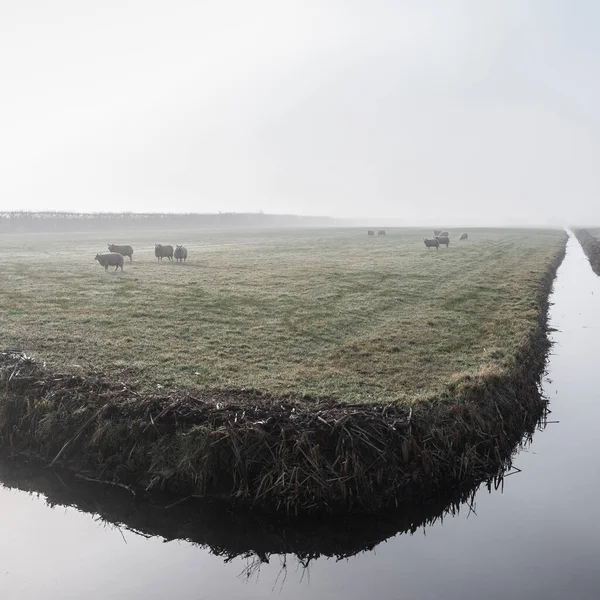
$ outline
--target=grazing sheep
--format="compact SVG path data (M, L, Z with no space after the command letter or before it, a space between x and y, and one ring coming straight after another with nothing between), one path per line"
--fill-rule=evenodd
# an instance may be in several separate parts
M112 252L105 254L96 254L95 260L102 266L104 266L106 272L108 270L108 266L115 266L115 272L120 267L123 272L124 257L119 253Z
M375 234L376 233L372 230L368 230L368 236L374 236Z
M155 244L155 255L160 262L163 257L167 257L172 262L174 252L172 245L167 245Z
M379 236L386 235L386 231L384 230L379 230L377 234Z
M459 241L467 240L468 238L468 234L466 233L462 233L460 237L460 239Z
M179 262L185 261L187 258L187 249L181 245L177 245L174 252L174 258Z
M449 233L446 231L442 231L435 237L449 237Z
M109 244L108 247L109 252L118 253L124 256L128 256L132 263L133 248L129 245L119 245Z
M445 245L447 248L449 245L450 241L448 236L437 236L436 238L438 241L440 246L441 245Z
M425 246L429 249L429 248L434 247L437 249L435 250L439 249L439 241L437 237L433 239L424 239Z

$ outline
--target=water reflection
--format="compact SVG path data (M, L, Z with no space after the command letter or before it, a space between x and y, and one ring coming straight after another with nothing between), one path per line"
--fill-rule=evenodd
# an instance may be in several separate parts
M373 549L382 542L399 534L410 534L443 521L445 517L457 515L462 509L473 513L476 492L482 487L491 492L501 487L505 477L516 472L509 459L499 473L478 485L452 492L427 504L401 506L396 510L372 516L347 516L291 520L254 512L235 510L225 503L203 502L193 498L175 500L171 497L153 493L138 499L122 488L88 481L68 471L47 469L30 462L5 458L0 461L0 482L4 487L42 496L49 507L70 507L97 517L98 521L147 537L158 537L166 541L183 540L208 550L228 562L240 557L248 559L245 576L254 576L262 564L270 563L273 556L283 557L282 567L287 567L287 556L292 557L301 569L307 569L312 561L324 557L342 560ZM532 431L524 437L521 447L531 443ZM542 414L536 428L543 429L546 417Z

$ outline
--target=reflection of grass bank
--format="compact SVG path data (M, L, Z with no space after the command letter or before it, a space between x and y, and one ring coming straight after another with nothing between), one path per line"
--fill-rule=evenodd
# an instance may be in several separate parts
M592 268L597 275L600 275L600 240L597 236L600 232L597 230L592 230L592 232L586 229L575 229L574 232L584 251L587 256Z
M146 536L159 536L166 540L185 540L201 546L228 561L238 557L250 558L258 563L267 562L275 555L290 555L297 559L302 567L308 567L310 562L321 557L346 558L373 549L383 541L399 533L413 533L422 527L431 526L448 514L458 514L465 503L471 508L475 500L476 489L471 489L436 498L433 502L409 505L374 515L335 516L293 519L253 511L233 510L226 503L201 501L193 498L177 501L171 496L154 493L135 498L128 492L117 486L91 483L65 470L53 470L42 468L34 463L4 459L0 460L0 485L44 496L49 506L72 506L81 511L99 516L102 521L132 530ZM503 473L488 482L488 489L492 490L502 484Z

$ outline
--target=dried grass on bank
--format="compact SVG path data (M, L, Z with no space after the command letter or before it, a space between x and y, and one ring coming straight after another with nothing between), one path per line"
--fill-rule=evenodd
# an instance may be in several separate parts
M587 256L593 271L598 275L600 275L600 240L589 232L587 229L576 229L574 232L584 251Z

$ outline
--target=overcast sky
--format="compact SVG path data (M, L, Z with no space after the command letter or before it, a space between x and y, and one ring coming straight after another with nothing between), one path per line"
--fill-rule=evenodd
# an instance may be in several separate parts
M507 223L600 223L600 2L552 0L256 0L250 1L0 0L0 209L47 209L93 211L256 211L358 217L387 217L415 222L435 219L444 224Z

